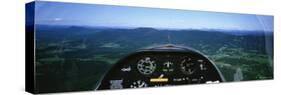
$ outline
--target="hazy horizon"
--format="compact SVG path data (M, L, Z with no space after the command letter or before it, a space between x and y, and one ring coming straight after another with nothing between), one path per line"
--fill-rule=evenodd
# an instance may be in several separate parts
M148 27L160 29L210 29L233 30L272 31L273 31L273 16L246 14L227 13L209 12L198 11L182 10L170 9L148 8L136 7L118 6L104 5L88 4L66 3L50 2L40 1L36 1L35 16L35 25L63 25L80 26L103 27L125 27L129 28Z

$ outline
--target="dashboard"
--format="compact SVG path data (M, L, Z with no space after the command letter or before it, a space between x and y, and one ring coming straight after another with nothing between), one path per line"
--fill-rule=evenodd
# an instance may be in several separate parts
M98 90L107 89L113 89L134 88L153 87L178 85L191 84L216 83L223 82L224 80L223 76L217 68L209 59L199 52L190 48L173 45L164 45L161 46L143 49L131 54L120 60L107 72L101 81L98 87Z

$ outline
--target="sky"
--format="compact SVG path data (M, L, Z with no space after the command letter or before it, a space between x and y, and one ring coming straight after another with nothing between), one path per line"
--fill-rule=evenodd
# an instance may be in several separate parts
M179 29L213 29L236 30L252 30L269 31L273 31L273 16L245 14L224 13L212 12L197 11L183 10L170 9L148 8L137 7L117 6L104 5L88 4L66 3L49 2L43 1L37 1L35 11L35 24L54 25L67 25L90 26L94 26L117 27L151 27L156 28Z

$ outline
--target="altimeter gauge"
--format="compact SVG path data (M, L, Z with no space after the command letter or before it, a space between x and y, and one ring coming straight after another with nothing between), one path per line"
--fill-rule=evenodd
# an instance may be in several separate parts
M140 73L144 75L149 75L153 73L155 71L156 67L155 61L152 61L150 57L146 57L143 59L139 60L137 64L137 68Z
M182 72L187 75L191 75L191 74L195 73L198 68L198 65L195 60L194 62L191 58L185 57L181 62L180 67Z

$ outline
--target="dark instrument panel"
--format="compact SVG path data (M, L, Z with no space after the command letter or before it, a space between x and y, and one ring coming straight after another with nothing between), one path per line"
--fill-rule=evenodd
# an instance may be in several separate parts
M173 45L165 45L163 46L155 47L141 50L130 55L122 59L111 68L104 77L100 84L98 88L99 90L104 89L113 89L132 88L153 87L175 85L193 84L212 83L216 83L223 82L224 80L223 76L214 64L207 58L197 51L184 47L177 46Z

